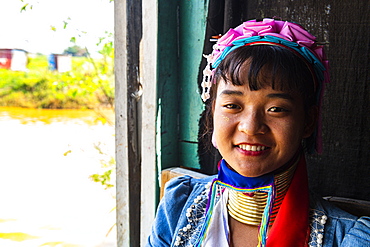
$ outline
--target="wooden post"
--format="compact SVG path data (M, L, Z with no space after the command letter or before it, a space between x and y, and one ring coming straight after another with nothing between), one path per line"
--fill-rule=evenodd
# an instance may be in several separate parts
M158 31L156 37L158 44L157 64L158 82L157 88L158 110L161 114L158 114L157 124L159 130L157 134L158 151L158 168L163 169L179 165L178 145L178 110L179 106L178 95L178 37L178 1L158 0Z
M127 86L126 82L127 74L127 57L126 24L126 7L125 0L116 0L114 9L115 21L115 93L115 111L116 115L115 119L116 159L116 209L117 241L117 247L130 246L129 207L129 179L128 156L127 115L127 97L121 97L127 95Z
M201 60L203 59L202 54L208 9L208 0L198 1L200 0L193 0L189 1L180 1L179 8L179 76L178 82L179 86L179 134L180 144L179 152L181 165L194 168L199 168L199 164L197 152L198 146L197 142L198 138L198 123L204 107L201 99L197 81Z
M156 127L157 105L157 41L158 19L158 5L157 0L143 0L143 17L142 21L143 25L143 35L140 47L140 80L142 84L143 93L141 99L141 146L142 154L141 159L142 163L141 178L141 236L140 238L141 242L140 246L144 246L151 228L155 213L157 193L157 187L156 183L157 179L156 146Z
M141 1L133 0L115 0L115 7L115 94L116 102L115 106L116 116L116 162L117 176L116 196L117 204L116 210L117 216L117 246L140 246L140 226L141 158L140 135L140 124L139 103L141 92L141 88L139 78L139 46L142 34Z
M128 147L127 124L127 86L126 82L127 74L127 53L126 49L127 45L126 36L126 5L124 0L116 0L114 3L114 14L115 18L114 29L115 36L114 40L115 46L115 93L116 131L116 198L117 204L116 208L117 220L117 246L130 246L130 234L129 195L129 182L128 159Z

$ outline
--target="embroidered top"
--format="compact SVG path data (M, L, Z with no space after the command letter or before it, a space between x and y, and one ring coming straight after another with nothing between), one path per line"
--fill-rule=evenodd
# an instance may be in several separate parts
M145 246L153 246L158 247L163 246L194 246L199 237L201 229L204 223L204 214L208 200L208 194L211 183L215 176L211 176L203 179L195 179L188 176L174 178L167 184L165 194L159 205L156 218L153 225L151 233ZM348 213L334 206L330 203L312 194L310 197L310 234L308 242L309 246L327 247L336 246L348 247L353 246L370 246L370 217L363 217L359 218ZM218 186L218 195L220 195L222 190L222 186Z

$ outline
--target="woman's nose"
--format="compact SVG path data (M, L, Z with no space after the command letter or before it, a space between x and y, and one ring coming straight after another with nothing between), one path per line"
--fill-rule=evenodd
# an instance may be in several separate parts
M241 117L239 124L238 125L238 129L239 131L247 134L248 135L253 135L264 134L268 131L268 127L265 122L264 119L263 115L258 113L259 112L253 112L245 114Z

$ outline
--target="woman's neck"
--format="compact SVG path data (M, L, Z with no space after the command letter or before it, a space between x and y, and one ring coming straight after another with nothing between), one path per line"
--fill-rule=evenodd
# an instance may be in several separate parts
M252 193L245 193L229 188L227 189L229 194L227 206L229 215L234 219L242 223L249 225L256 226L260 226L265 208L267 203L268 195L265 191L259 191ZM275 174L273 176L275 191L275 195L273 199L273 206L270 215L269 225L270 227L273 223L279 210L281 204L292 180L299 156L294 156L294 162L289 162L288 164L284 165L284 169L279 169L279 171Z

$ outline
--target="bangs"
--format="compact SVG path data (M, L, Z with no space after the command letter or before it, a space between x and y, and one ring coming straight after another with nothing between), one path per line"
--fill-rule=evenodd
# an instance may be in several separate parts
M272 87L272 89L282 91L294 91L300 93L307 105L312 105L310 98L314 97L314 80L310 71L305 62L300 58L290 51L281 47L270 45L257 45L253 46L246 46L236 49L226 56L216 69L214 77L216 84L222 79L227 83L231 83L237 86L248 85L250 90L257 90L268 87Z

